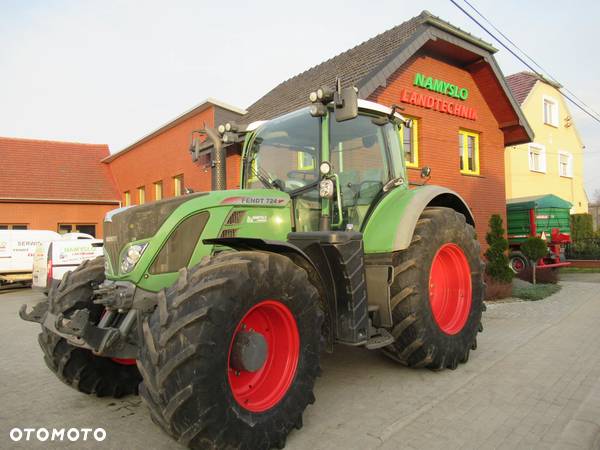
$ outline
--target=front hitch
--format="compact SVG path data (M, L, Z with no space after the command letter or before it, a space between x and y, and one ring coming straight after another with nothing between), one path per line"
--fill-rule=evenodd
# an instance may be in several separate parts
M28 305L24 303L21 307L19 311L19 315L22 320L39 323L42 323L47 312L49 306L47 301L37 303L32 309L31 312L27 312Z

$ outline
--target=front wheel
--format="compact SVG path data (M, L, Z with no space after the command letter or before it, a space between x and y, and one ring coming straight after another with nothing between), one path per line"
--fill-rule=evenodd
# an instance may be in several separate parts
M212 257L191 269L182 269L178 282L161 296L156 310L143 325L144 342L138 364L143 377L140 393L150 409L154 421L180 442L192 448L237 448L266 449L283 446L290 429L302 426L302 414L307 405L314 401L313 388L319 370L321 327L323 315L317 290L310 282L306 272L284 256L262 252L229 252Z
M394 255L394 280L391 287L391 303L394 326L391 331L396 341L384 349L385 353L393 359L411 367L425 367L436 370L457 367L458 363L467 361L470 350L475 349L477 332L482 330L481 319L484 292L483 267L480 257L480 246L476 239L473 227L465 222L465 217L450 208L425 208L418 221L409 248Z

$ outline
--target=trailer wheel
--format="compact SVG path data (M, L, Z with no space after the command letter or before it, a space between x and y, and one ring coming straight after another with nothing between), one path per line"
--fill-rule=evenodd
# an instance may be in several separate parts
M514 273L517 274L522 272L530 267L530 263L523 253L519 251L515 251L510 253L509 258L509 266Z
M156 310L142 325L144 340L138 365L144 379L139 392L149 407L154 421L181 443L192 448L245 448L258 449L283 448L289 430L302 427L302 414L308 404L314 402L313 387L319 370L321 327L323 317L317 289L310 283L306 272L283 255L260 252L230 252L209 258L193 268L181 270L179 279L174 286L164 291Z
M83 393L104 397L108 396L118 398L131 394L137 394L141 377L135 365L135 360L112 359L94 355L91 351L69 344L67 340L59 336L42 326L42 331L38 337L38 342L44 353L44 359L49 369L62 381L69 386ZM59 285L51 289L48 296L49 310L55 313L63 313L66 317L77 309L86 308L90 309L90 320L95 323L99 321L104 309L101 305L92 304L92 293L94 284L99 284L104 281L104 258L100 257L83 263L73 271L66 274Z
M476 333L482 330L481 315L484 308L483 299L484 293L483 264L480 258L480 246L476 240L473 227L466 224L465 217L450 208L425 208L417 223L411 244L407 250L398 252L394 255L395 277L391 287L392 311L394 326L391 332L395 339L395 343L385 348L384 352L394 360L411 367L425 367L436 370L447 368L455 369L459 363L468 361L470 350L476 349Z

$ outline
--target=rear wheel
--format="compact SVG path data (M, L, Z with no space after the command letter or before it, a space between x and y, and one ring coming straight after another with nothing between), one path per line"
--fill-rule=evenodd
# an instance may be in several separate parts
M143 376L140 394L149 406L154 421L181 443L192 448L233 448L266 449L284 446L288 431L302 426L302 414L308 404L314 402L313 388L319 369L321 326L323 317L317 289L310 283L306 272L284 256L261 252L230 252L209 258L194 268L182 269L178 282L160 297L157 309L143 324L144 343L138 365Z
M480 259L480 247L475 238L474 229L465 222L465 217L450 208L425 208L418 221L411 244L407 250L396 253L394 257L395 278L391 288L394 327L391 331L396 341L384 349L385 353L393 359L411 367L425 367L437 370L447 368L455 369L459 362L466 362L472 349L476 348L476 333L481 330L481 315L484 305L483 265Z
M89 350L71 345L68 341L42 326L42 331L39 335L38 342L44 353L44 359L48 367L61 381L79 391L88 394L93 394L99 397L109 396L117 398L137 392L141 377L135 365L135 360L105 358L95 355ZM73 271L66 274L60 284L50 290L48 301L50 311L56 314L61 313L66 317L78 309L87 308L90 312L90 319L94 324L99 321L104 311L102 306L93 304L92 299L93 288L104 281L104 258L99 258L86 261Z
M530 266L529 262L525 255L519 251L515 251L510 253L509 260L509 266L514 273L517 274L522 272Z

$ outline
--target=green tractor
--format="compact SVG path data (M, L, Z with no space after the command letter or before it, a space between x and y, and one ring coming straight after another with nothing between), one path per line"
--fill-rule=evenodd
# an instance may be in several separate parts
M205 150L212 155L213 192L191 194L139 206L121 208L108 213L105 220L104 258L88 261L66 276L47 298L29 311L24 304L19 316L43 325L39 340L48 367L66 384L86 394L118 397L139 392L150 410L153 420L175 439L191 448L282 448L291 429L301 427L304 409L314 402L313 387L320 370L320 354L339 344L379 349L395 361L414 368L455 369L476 347L484 303L483 267L471 212L459 195L445 188L424 183L409 187L399 130L410 124L393 108L358 99L355 88L311 92L311 105L270 121L200 130L193 136L192 158ZM225 190L225 152L228 145L241 145L242 149L241 190Z

